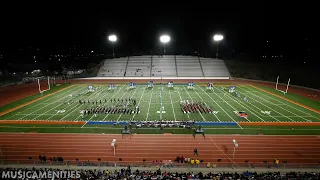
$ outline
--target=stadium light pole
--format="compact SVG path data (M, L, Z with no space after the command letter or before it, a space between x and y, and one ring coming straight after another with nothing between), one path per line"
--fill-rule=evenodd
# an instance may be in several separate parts
M169 42L170 42L171 39L169 35L164 35L160 36L160 42L164 44L164 56L166 53L165 45Z
M219 44L219 42L223 40L224 37L222 36L224 35L216 34L213 36L213 39L216 43L217 41L217 47L216 58L218 58Z
M113 34L114 35L109 35L108 40L111 41L113 48L113 59L115 57L114 48L114 44L117 40L117 36Z

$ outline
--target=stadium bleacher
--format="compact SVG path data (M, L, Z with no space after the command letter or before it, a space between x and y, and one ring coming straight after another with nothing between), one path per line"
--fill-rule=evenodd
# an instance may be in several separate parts
M127 66L128 57L121 57L123 58L108 59L104 61L104 63L101 67L98 73L98 76L103 77L123 77L125 72L126 64Z
M129 58L126 70L125 69L126 74L125 76L129 77L146 76L150 76L151 60L151 56L135 56Z
M224 61L219 59L205 58L200 58L201 63L203 68L204 76L207 77L217 77L226 76L226 77L230 76L230 74Z
M105 60L103 65L101 67L97 76L100 77L166 77L230 77L230 74L226 65L224 61L219 59L205 58L194 56L171 55L159 56L155 56L145 55L143 56L139 56L125 57Z
M255 179L270 179L274 180L289 179L319 179L320 177L319 173L308 172L288 172L284 173L280 172L264 172L264 173L244 171L245 172L211 172L207 173L197 172L199 173L191 172L169 172L165 170L159 168L158 170L140 170L129 166L114 170L110 168L110 169L101 168L93 169L82 169L78 170L81 179L132 179L208 179L225 180L223 179L233 180L242 179L240 180ZM46 169L42 168L41 169L35 168L0 168L0 173L3 174L3 172L29 172L34 176L41 174L43 174L48 171L55 172L68 171L70 172L76 170L71 168L70 169L60 168L50 168ZM53 179L51 178L41 178L44 179Z

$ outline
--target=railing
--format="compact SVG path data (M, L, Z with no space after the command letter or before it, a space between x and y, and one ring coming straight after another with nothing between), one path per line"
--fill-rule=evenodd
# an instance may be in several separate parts
M161 168L159 167L166 168L234 168L232 169L241 168L249 169L260 168L285 169L297 169L320 168L320 163L280 163L277 165L273 163L265 163L261 162L257 163L223 163L225 162L210 163L209 167L207 163L194 164L186 163L170 163L166 162L166 163L159 162L155 163L147 162L131 162L119 161L115 162L97 161L80 161L75 160L69 161L68 160L61 162L57 161L53 161L27 160L0 160L0 165L21 165L44 166L85 166L89 166L112 167L124 167L128 166L135 167L154 167Z

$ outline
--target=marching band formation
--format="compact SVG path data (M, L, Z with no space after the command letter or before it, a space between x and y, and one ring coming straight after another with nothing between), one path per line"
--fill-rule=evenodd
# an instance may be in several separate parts
M198 101L192 102L187 101L189 100L183 100L185 101L180 101L180 103L181 109L184 114L189 113L187 114L192 113L199 113L197 112L204 113L209 113L211 114L213 112L211 108L206 105L205 103L197 102Z
M117 99L117 100L114 98L109 100L111 101L109 102L114 103L114 104L109 107L104 107L99 104L105 103L107 102L106 98L103 102L102 100L96 101L83 101L79 100L79 104L83 105L92 103L94 105L98 105L95 107L87 108L80 111L80 112L82 115L83 118L85 114L86 115L92 115L97 116L97 114L136 114L140 113L140 109L137 105L136 107L136 99L130 98L121 99Z

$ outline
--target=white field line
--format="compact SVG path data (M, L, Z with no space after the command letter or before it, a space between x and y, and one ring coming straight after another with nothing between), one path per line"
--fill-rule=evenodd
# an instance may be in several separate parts
M101 99L105 98L106 101L106 96L108 95L110 91L106 91L108 92L100 98L99 96L101 96L100 95L102 91L103 93L103 89L98 95L99 95L98 97ZM82 117L81 113L76 119L76 120L80 118L81 115ZM93 117L94 116L92 116L89 120ZM108 102L107 100L106 104ZM120 89L122 88L118 88ZM120 91L121 90L119 90L119 91ZM95 97L96 97L96 96L95 95ZM86 122L87 124L87 121Z
M152 89L152 92L150 96L148 108L147 113L146 119L145 120L147 121L149 117L149 113L151 104L151 100L153 96L154 90L154 86Z
M56 99L57 97L64 96L64 94L69 93L69 91L73 90L73 87L71 87L67 89L58 93L59 94L52 95L43 99L44 100L46 100L43 102L47 102L51 100L52 99ZM36 103L31 105L29 105L26 107L30 107L23 110L19 112L22 113L26 111L29 111L30 112L30 110L41 105L40 103ZM11 118L15 116L18 114L14 113L13 115L5 119L13 119ZM34 113L25 113L26 114L30 115ZM49 103L47 104L53 104L53 102ZM41 100L37 102L43 101ZM60 99L62 98L57 98ZM18 111L17 109L16 111Z
M248 104L249 104L255 107L261 111L263 110L258 107L254 105L249 101L248 100ZM278 119L270 115L267 115L270 117L274 119L279 122L280 122ZM261 102L258 102L257 100L257 102L261 104Z
M191 99L193 103L193 98L191 97L189 93L185 87L183 87L186 92ZM206 121L201 112L199 110L198 112L201 116L204 122L205 121Z
M49 105L41 106L43 107L36 109L38 110L36 110L32 112L37 112L43 109L44 108L45 108L51 104L47 104ZM57 102L62 100L58 99L54 101L51 103L53 104ZM24 116L18 119L21 120L25 118L26 117L28 116ZM80 89L76 91L77 93ZM39 117L38 115L37 117ZM32 115L32 114L31 113L31 115Z
M232 162L234 162L232 163L239 167L239 165L235 164L235 163L223 150L214 142L210 136L209 137L211 141L223 154Z
M303 119L307 121L309 120L307 119L302 116L300 116L288 110L287 109L275 104L270 101L266 100L266 99L256 95L252 93L249 94L253 95L254 95L254 96L264 100L269 103L274 105L290 113ZM289 119L289 116L285 116L288 117ZM243 87L242 89L244 89Z
M82 128L87 124L87 120L86 123L82 126L80 127Z
M119 90L119 91L114 94L112 94L114 95L110 97L112 98L108 98L110 99L114 98L115 94L116 96L126 85L126 84L122 86ZM110 113L109 113L104 117L103 121L104 120L108 117ZM120 97L122 98L128 91L125 91L125 93L122 93L124 94ZM117 101L116 106L118 103ZM93 116L90 118L91 119Z
M99 95L104 92L103 86L101 86L102 90L101 90L96 94L94 96L95 98L98 94ZM109 92L108 90L106 94L102 96L100 100L104 98L105 98L105 95L106 97L109 93ZM77 109L83 105L83 104L76 106ZM75 120L76 120L81 116L83 115L79 115ZM70 116L70 113L68 113L67 116L64 117L66 117ZM92 96L90 95L86 100L90 99L88 98Z
M49 106L50 107L49 105L60 104L58 103L63 103L63 101L61 99L69 98L69 96L63 97L60 98L61 93L60 95L59 93L59 97L58 99L58 96L54 96L56 97L54 98L59 100L55 101L54 101L50 103L45 103L48 105L43 106L40 107L42 107L41 109L44 107L45 107ZM32 119L33 120L37 119L35 118L45 115L47 115L46 112L49 112L47 111L44 113L40 113L42 114L36 113L30 113L25 115L25 117L29 115L36 115L37 117ZM64 92L67 93L69 94L71 92L67 91L69 92ZM77 91L76 89L76 92L80 90L79 88ZM50 109L51 110L53 108L50 108ZM19 115L18 113L17 115ZM30 120L29 118L28 120Z
M260 91L252 90L252 91L260 94L270 99L277 101L279 104L273 104L275 105L279 105L277 106L282 105L286 105L292 108L293 109L294 109L305 114L305 115L309 115L310 116L316 119L320 120L320 119L314 116L310 115L310 114L303 111L299 109L294 107L295 106L292 106L290 102L286 101L286 103L280 101L276 98L274 98L270 96L269 96L266 94ZM304 117L304 116L300 116L300 117ZM308 116L305 116L306 117Z
M138 108L139 107L145 92L146 88L144 88L144 89L139 100L137 106L138 104ZM136 115L136 113L134 113L132 117L133 120ZM154 88L154 87L153 86L153 88Z
M181 102L182 100L182 99L179 89L181 88L177 88L177 90L180 100ZM189 114L187 112L188 119L190 119ZM180 104L180 103L179 101L179 106ZM180 108L181 108L182 107L180 107Z
M172 106L172 111L173 111L174 118L176 122L177 119L176 119L175 111L173 106L173 100L172 101L171 90L169 89L169 95L170 95L171 105ZM161 108L162 108L162 107ZM161 109L162 110L162 109Z
M34 120L41 116L46 115L46 114L54 109L56 109L61 110L59 109L61 105L62 106L63 106L65 105L61 104L57 106L55 106L52 108L51 108L42 114L32 119L33 120ZM65 107L62 108L68 108L70 106L74 105L74 101L73 103L71 103ZM47 120L51 119L53 116L57 115L56 113L55 115L51 115L50 117L45 120ZM76 93L81 90L83 89L81 88L79 89L74 93ZM78 98L73 99L75 100ZM67 110L66 111L67 113Z
M199 94L195 88L194 92L195 91L197 95L201 98L202 101L204 101L204 100ZM216 114L213 114L217 119L220 123L221 121Z
M217 104L222 111L226 114L228 115L226 116L229 116L231 120L232 120L236 123L237 123L240 128L243 129L243 127L238 124L237 121L233 120L235 119L231 117L220 105L216 102L215 101L206 91L201 88L201 86L197 85L199 89L200 89L204 92L205 92L208 97L213 101L216 103L214 104Z
M132 98L133 97L139 87L136 87L135 91L133 92L135 93L131 93L133 94L129 97ZM117 119L118 122L123 114L122 112ZM128 105L129 102L128 101L126 105Z
M233 99L232 100L240 105L251 113L257 117L261 120L265 122L261 117L254 113L255 111L257 114L257 111L256 111L248 105L244 103L244 104L240 101L236 102L238 101L235 101L235 97L234 97L228 93L225 94L231 98L229 99ZM217 89L222 92L219 88L215 87L213 88ZM250 122L250 121L248 118L247 120ZM250 108L251 110L251 111L249 110ZM246 106L243 105L245 104Z
M314 116L286 116L289 117L309 117L310 118ZM284 117L282 116L272 116L275 117ZM268 116L261 116L264 117L270 117Z
M295 121L289 117L288 117L285 115L281 113L266 105L262 103L259 103L266 107L270 109L275 112L276 112L281 115L282 115L286 118L292 121ZM260 98L259 96L252 94L254 93L249 93L252 95L258 98L263 99L265 98ZM251 98L255 101L257 100L255 98ZM269 104L273 104L269 102L271 101L265 101L268 102ZM244 90L242 90L246 92L248 91ZM282 107L278 106L279 107L283 109Z
M52 115L56 115L56 113L52 114L54 113L39 114L32 113L32 115ZM17 114L15 115L31 115L31 114L15 113Z
M96 97L96 96L101 94L103 91L103 87L102 85L101 90L97 91L96 91L84 99L84 100L88 100L92 97ZM80 109L81 105L77 105L73 110L68 113L63 117L60 119L64 119L69 116L71 115L69 114L71 114L76 110ZM80 114L79 118L81 116Z
M101 98L102 100L104 98L106 99L105 96L107 96L109 94L109 91L104 95ZM90 121L94 117L94 115L91 116L88 121ZM117 91L116 95L118 92L120 92L121 89L122 89L122 87L121 88L119 88L119 91ZM82 116L82 115L80 115L76 119L80 118L80 116ZM110 99L108 99L109 101L114 95ZM98 96L100 98L99 96ZM100 94L99 94L100 95ZM108 102L108 101L107 101Z
M225 100L226 104L227 104L235 111L237 111L234 107L227 102ZM217 94L214 90L214 94L222 100L224 101L224 99L223 98L218 95L220 94ZM249 118L246 118L246 120L250 122ZM232 99L231 97L230 99ZM209 94L209 96L210 96L210 95Z

